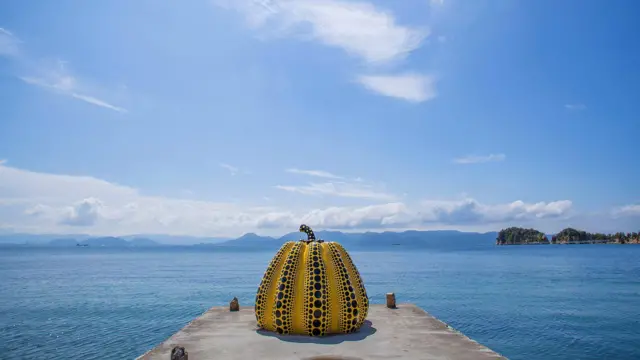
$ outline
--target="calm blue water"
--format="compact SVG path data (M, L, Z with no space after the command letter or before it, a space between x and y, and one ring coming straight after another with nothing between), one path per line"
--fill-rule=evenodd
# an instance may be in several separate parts
M383 303L385 292L396 292L399 302L413 302L472 338L513 359L640 359L640 246L593 245L573 246L537 246L493 247L482 250L433 251L350 252L360 270L373 303ZM129 359L143 353L181 328L194 317L215 305L227 305L232 296L238 296L242 307L251 304L262 274L274 252L227 251L223 252L191 248L135 249L118 250L84 248L54 249L0 248L0 359L41 359L73 358L82 359Z

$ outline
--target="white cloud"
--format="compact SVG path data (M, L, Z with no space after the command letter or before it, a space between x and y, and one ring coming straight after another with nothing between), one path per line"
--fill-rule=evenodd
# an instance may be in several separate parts
M219 166L229 171L229 173L233 176L237 174L239 170L240 169L236 167L225 163L220 163Z
M339 48L350 54L360 57L369 63L377 64L390 62L404 58L408 53L419 47L429 31L423 28L415 28L399 25L391 12L377 8L372 4L365 2L330 0L264 0L260 1L242 0L229 0L225 1L214 1L219 5L236 10L244 14L252 27L266 29L270 26L291 35L304 36L330 46Z
M128 112L127 110L121 107L112 104L95 96L87 94L87 86L76 77L71 74L66 67L64 61L57 61L54 65L48 64L31 59L22 52L20 48L20 41L11 33L4 29L0 28L0 56L6 56L24 68L31 75L25 76L18 76L21 80L27 84L36 86L53 92L57 94L64 95L90 104L122 113Z
M426 201L422 203L421 220L425 222L434 222L450 224L498 223L508 221L535 219L563 216L567 214L572 206L572 202L568 200L563 200L551 202L525 203L519 200L511 203L505 204L492 205L482 204L473 199L466 199L457 201Z
M115 111L125 113L129 111L125 109L108 103L104 101L91 96L76 93L72 92L72 93L68 94L74 98L87 102L87 103L102 107L113 110Z
M435 6L439 6L444 4L444 0L429 0L430 4L430 5Z
M479 163L496 162L500 162L506 160L506 155L501 153L497 154L491 154L483 156L472 155L464 157L454 159L453 162L459 164L474 164Z
M21 80L28 84L37 86L54 92L58 94L65 95L90 104L122 113L128 112L128 110L111 104L95 97L78 92L82 86L78 84L77 79L69 74L62 62L58 62L58 67L44 70L41 77L32 77L30 76L20 77Z
M399 226L405 226L411 223L412 215L406 205L402 203L390 203L386 204L359 207L332 207L324 209L313 210L306 214L302 221L304 223L319 227L323 227L333 229L371 228L372 229Z
M233 204L148 196L141 194L137 189L86 176L61 175L41 173L0 165L0 218L14 221L14 228L42 232L76 232L73 225L87 224L85 231L89 233L156 233L206 235L235 233L244 228L255 228L255 224L264 213L264 209L241 208Z
M628 205L615 208L612 212L612 213L615 217L634 216L640 216L640 204L631 204L633 205Z
M261 218L260 228L276 228L285 224L293 226L301 222L317 228L342 230L349 229L394 229L421 228L431 225L438 225L446 227L461 227L479 225L492 225L494 229L502 224L513 222L526 223L541 219L549 219L567 217L573 203L567 200L529 204L519 201L507 204L489 205L480 203L472 199L467 199L459 201L427 201L413 207L401 202L395 202L367 206L337 207L331 207L323 209L313 209L301 215L291 212L284 212L272 213Z
M246 169L242 169L232 165L225 163L222 162L218 165L222 168L226 170L233 176L234 176L239 173L247 175L251 174L251 171L250 171Z
M404 204L400 203L390 203L386 204L374 205L359 207L331 207L324 209L314 209L306 212L298 214L291 212L284 212L272 213L260 219L259 228L276 228L280 227L284 224L289 227L297 226L300 223L304 223L314 227L328 229L339 229L343 230L352 229L378 229L382 227L404 226L409 223L408 210Z
M329 172L320 170L304 170L293 168L291 168L286 170L286 172L297 174L305 175L324 178L335 179L342 179L342 177L337 175L335 175Z
M569 200L533 203L518 201L506 204L485 204L472 199L444 201L427 201L411 204L400 202L374 188L356 187L352 184L313 184L306 188L307 193L322 195L353 196L371 199L378 202L372 205L322 208L313 207L301 208L280 203L276 206L241 206L234 204L143 195L137 189L86 176L60 175L41 173L0 165L0 216L3 220L3 226L9 226L17 231L59 233L78 233L79 227L81 232L91 234L116 235L143 233L156 233L204 236L237 236L246 232L270 232L276 234L289 232L303 222L323 229L399 229L431 227L473 227L491 225L493 229L512 222L524 223L546 219L562 218L568 215L572 205Z
M357 81L370 90L383 95L403 99L412 102L421 102L433 99L437 96L435 88L435 78L431 76L420 75L418 74L409 73L398 75L366 75L358 77Z
M87 198L79 202L68 208L64 215L60 220L61 223L73 226L90 226L95 224L98 219L100 210L103 206L102 202L98 199L94 198Z
M38 204L34 206L26 209L24 212L26 215L35 216L39 216L44 214L50 211L50 207L40 204Z
M329 196L378 200L392 200L396 199L396 196L387 193L370 185L358 183L343 182L312 183L307 185L297 185L293 186L277 185L276 188L287 191L306 195L323 196Z
M325 45L341 49L345 52L361 59L367 64L373 66L396 64L402 60L410 53L421 46L426 37L430 36L430 30L426 27L412 27L400 25L390 11L379 8L367 2L331 0L216 0L217 5L236 10L243 14L251 26L261 31L269 33L275 30L280 35L294 35L300 38L317 41ZM360 76L357 82L369 89L381 94L413 102L422 102L433 98L437 95L434 88L435 80L431 76L411 74L399 75L372 75Z
M569 110L574 111L579 111L586 110L586 105L578 103L576 104L565 104L564 107Z
M327 196L385 201L392 201L397 200L397 196L386 192L382 186L367 183L361 178L350 179L322 170L305 170L290 168L286 172L328 179L332 179L323 183L310 183L303 185L277 185L276 188L282 190L305 195L318 196Z

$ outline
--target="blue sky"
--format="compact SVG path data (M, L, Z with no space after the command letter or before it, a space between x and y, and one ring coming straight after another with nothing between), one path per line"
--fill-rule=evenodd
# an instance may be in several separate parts
M318 228L348 230L455 229L485 231L513 225L532 226L551 232L571 225L593 231L640 230L640 198L638 150L640 89L639 5L631 1L598 1L418 0L396 1L298 0L128 1L86 2L62 0L54 2L4 3L0 12L0 160L0 227L10 231L109 234L156 233L232 236L251 231L280 235L305 222Z

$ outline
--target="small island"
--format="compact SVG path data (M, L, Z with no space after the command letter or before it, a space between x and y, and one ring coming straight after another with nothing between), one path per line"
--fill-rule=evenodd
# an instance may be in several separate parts
M496 245L509 245L526 244L530 245L537 244L548 244L549 242L545 234L537 230L533 229L528 229L516 227L509 227L511 228L504 229L499 232L496 241Z
M528 229L517 227L510 227L499 232L496 241L496 245L526 245L565 244L640 244L640 233L636 232L628 233L618 232L614 234L592 233L572 228L566 228L554 235L552 235L550 241L544 233L534 229Z

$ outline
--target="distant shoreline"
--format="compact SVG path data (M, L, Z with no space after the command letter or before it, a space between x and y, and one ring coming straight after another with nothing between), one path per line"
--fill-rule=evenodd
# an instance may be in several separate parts
M572 228L566 228L554 235L549 239L547 235L537 230L517 227L510 227L499 232L496 239L496 245L500 246L509 245L566 245L589 244L640 244L640 232L625 233L619 232L613 234L593 233L589 233L585 231Z

